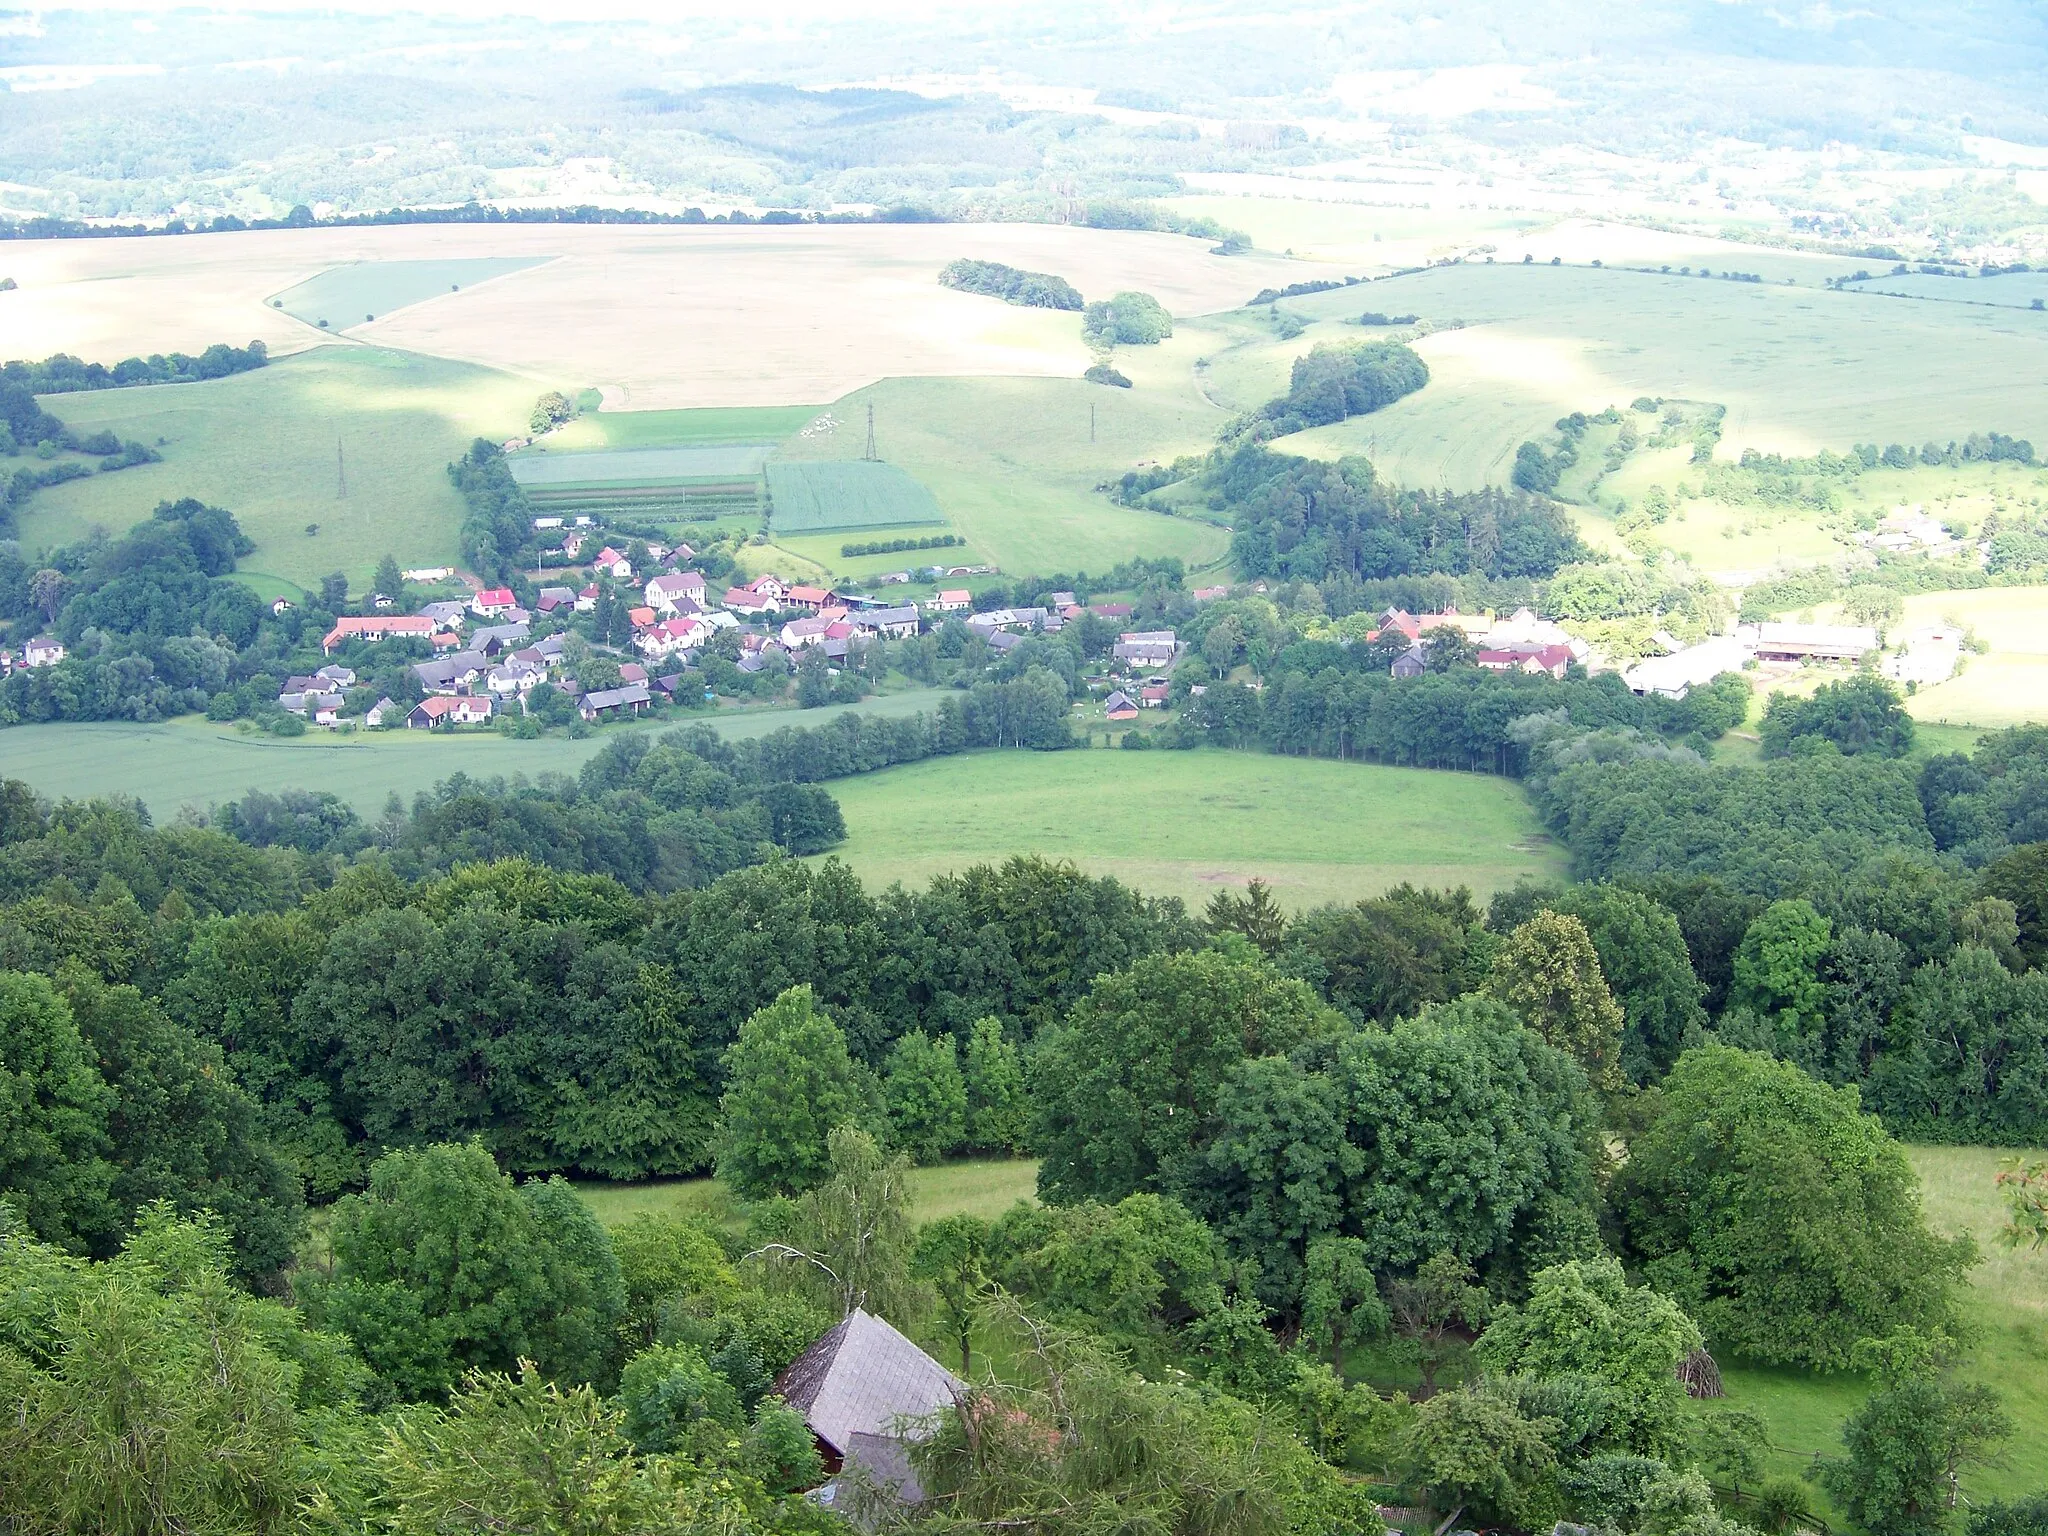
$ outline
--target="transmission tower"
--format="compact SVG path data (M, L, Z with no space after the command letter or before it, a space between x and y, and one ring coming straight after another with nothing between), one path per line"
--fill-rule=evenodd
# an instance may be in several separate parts
M864 459L870 461L878 459L876 444L874 403L870 397L866 404L866 439Z

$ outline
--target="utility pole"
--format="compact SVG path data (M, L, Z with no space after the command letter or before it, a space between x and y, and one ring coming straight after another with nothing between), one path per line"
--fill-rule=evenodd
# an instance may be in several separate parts
M346 481L345 464L342 441L338 438L337 445L338 499L346 499L348 493Z
M876 446L874 403L871 396L866 403L866 442L863 458L871 462L878 458Z

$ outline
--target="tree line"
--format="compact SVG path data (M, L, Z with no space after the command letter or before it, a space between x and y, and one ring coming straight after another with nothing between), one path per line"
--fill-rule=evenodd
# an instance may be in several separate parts
M111 367L59 352L39 361L15 359L0 365L0 384L20 385L33 394L52 394L214 379L265 366L268 360L266 343L256 339L240 349L221 342L211 345L196 357L179 352L129 357Z
M1068 281L1053 274L1026 271L1002 263L961 258L948 263L939 276L940 285L961 291L994 297L1014 305L1071 311L1083 310L1083 296Z

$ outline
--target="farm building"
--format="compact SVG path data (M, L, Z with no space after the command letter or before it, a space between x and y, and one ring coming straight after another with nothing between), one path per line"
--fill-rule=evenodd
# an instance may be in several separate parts
M904 606L871 608L851 615L851 620L857 631L894 639L915 637L919 632L920 622L919 610L913 604Z
M1153 709L1165 707L1170 697L1170 685L1163 683L1145 684L1140 690L1139 701L1143 708Z
M928 612L947 613L964 611L970 607L972 599L971 591L965 589L949 589L940 591L924 605Z
M1656 695L1682 701L1692 687L1704 685L1725 672L1739 672L1750 657L1748 648L1732 637L1718 636L1668 655L1647 658L1624 671L1624 682L1638 696Z
M1390 675L1397 678L1411 678L1420 676L1427 670L1426 655L1420 642L1410 645L1408 650L1396 657L1390 665Z
M595 720L608 715L643 713L651 701L650 691L645 683L635 683L608 690L594 690L585 694L580 702L579 710L585 720Z
M825 589L806 585L794 585L789 587L784 595L784 600L787 606L813 613L818 612L831 601L831 593Z
M1873 627L1765 622L1756 626L1752 644L1754 653L1759 660L1793 661L1798 660L1854 661L1878 648L1877 633Z
M462 652L414 665L413 670L423 690L429 694L452 695L470 690L489 668L489 663L480 653Z
M1178 649L1174 630L1144 632L1128 632L1122 635L1114 646L1112 654L1116 661L1136 670L1146 670L1171 666Z
M1138 706L1124 691L1118 690L1109 694L1103 703L1106 717L1113 721L1127 721L1136 719L1138 714Z
M454 697L438 695L425 699L408 714L406 722L408 728L429 728L446 723L459 724L478 724L488 722L493 712L493 701L486 697Z
M433 620L418 616L384 616L340 617L323 639L323 653L330 654L349 639L375 640L395 636L429 639L438 627Z
M453 568L434 567L432 568L416 568L401 570L401 578L405 581L425 585L445 581L454 574Z
M573 609L576 602L575 589L564 586L547 586L539 589L537 600L537 610L543 614L550 614L562 609Z
M905 1503L921 1502L923 1495L905 1453L907 1446L929 1435L934 1417L957 1402L966 1385L884 1320L857 1308L800 1355L776 1380L775 1391L805 1419L829 1471L836 1475L850 1464L864 1468L877 1484L893 1489ZM829 1482L819 1500L830 1507L838 1487Z
M749 618L780 612L782 605L780 597L755 591L748 587L733 587L728 589L721 601L722 606L732 614Z

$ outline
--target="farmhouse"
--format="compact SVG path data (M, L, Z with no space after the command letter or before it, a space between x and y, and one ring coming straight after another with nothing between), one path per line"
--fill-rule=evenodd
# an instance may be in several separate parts
M1960 661L1964 636L1954 627L1940 626L1916 630L1907 637L1899 653L1884 660L1880 669L1885 676L1904 684L1931 686L1945 681L1954 674Z
M1571 649L1562 645L1523 647L1479 650L1476 659L1478 667L1493 671L1518 671L1532 675L1548 675L1561 680L1574 659Z
M1143 686L1140 691L1139 702L1143 708L1153 709L1166 707L1170 694L1170 685L1165 683L1151 683Z
M476 724L488 722L493 712L493 702L487 697L462 697L435 696L425 699L408 714L406 722L408 728L431 728L444 723L457 724Z
M54 638L44 636L29 641L23 649L24 667L37 668L54 665L63 660L66 654L66 648Z
M509 612L517 606L516 598L509 588L499 587L480 590L469 602L469 609L480 617L496 617Z
M711 637L711 627L693 617L680 617L663 621L650 627L635 640L636 647L650 659L670 656L692 649Z
M623 713L637 714L644 712L651 702L649 689L644 682L624 685L615 689L590 691L583 696L579 708L582 716L587 722L608 715Z
M1174 630L1124 633L1113 647L1113 659L1137 670L1147 670L1171 665L1177 653L1176 637Z
M882 607L866 609L851 615L855 631L893 639L908 638L918 635L920 626L919 611L913 604L897 607Z
M784 595L785 605L813 613L817 612L830 602L831 594L826 589L804 585L794 585L789 587Z
M491 694L501 696L522 696L545 678L545 670L528 663L511 660L491 670L486 676L486 687Z
M377 640L393 636L429 639L438 627L433 620L419 616L376 616L341 617L323 639L323 653L330 654L341 645L352 639Z
M280 616L284 613L292 610L293 605L290 600L283 597L274 598L271 604L271 611L274 616Z
M733 587L728 589L721 601L723 607L730 612L743 617L752 618L780 611L781 602L779 597L758 592L749 587Z
M965 589L949 589L940 591L924 605L927 611L942 613L947 613L963 611L970 607L972 599L970 590Z
M657 576L648 581L644 589L644 597L648 606L664 614L674 614L682 601L700 606L705 595L705 580L701 573L690 571Z
M630 581L633 575L632 566L622 553L607 545L601 549L591 563L595 571L610 575L617 581Z
M777 1378L774 1390L803 1417L829 1470L836 1474L852 1463L888 1479L904 1502L916 1503L924 1497L904 1455L905 1447L929 1436L936 1415L955 1404L966 1388L961 1381L886 1322L858 1308L814 1343ZM837 1488L828 1484L820 1501L829 1505Z

